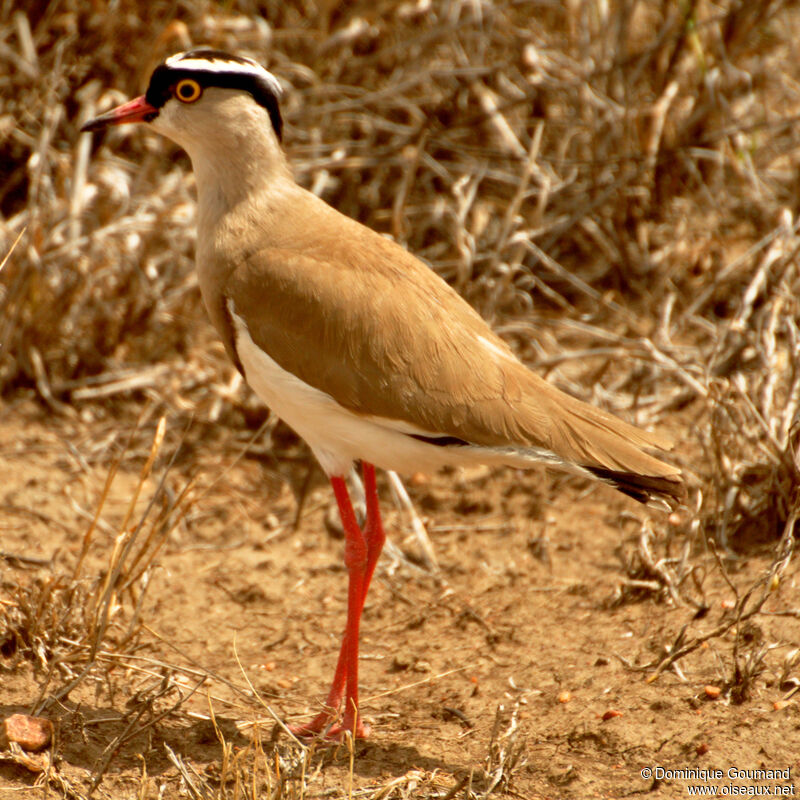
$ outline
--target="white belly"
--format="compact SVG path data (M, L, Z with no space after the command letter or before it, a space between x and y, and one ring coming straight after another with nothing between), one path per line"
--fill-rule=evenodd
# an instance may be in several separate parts
M244 369L247 382L271 410L306 441L328 475L346 475L355 460L361 459L382 468L408 474L417 471L432 471L448 464L471 463L500 460L482 448L463 447L453 448L429 444L413 438L407 434L435 436L436 432L422 431L405 422L358 415L342 407L329 395L311 386L284 369L253 342L243 318L236 315L233 304L229 301L236 334L236 351Z

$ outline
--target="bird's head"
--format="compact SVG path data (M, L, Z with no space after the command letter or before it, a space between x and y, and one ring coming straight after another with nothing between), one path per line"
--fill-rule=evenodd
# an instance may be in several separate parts
M170 138L192 154L217 140L245 140L256 132L271 132L277 142L281 140L282 122L279 106L281 87L277 79L261 65L251 59L210 49L196 49L170 56L153 71L145 94L107 112L83 125L80 131L97 131L109 126L137 122L148 123L158 132Z

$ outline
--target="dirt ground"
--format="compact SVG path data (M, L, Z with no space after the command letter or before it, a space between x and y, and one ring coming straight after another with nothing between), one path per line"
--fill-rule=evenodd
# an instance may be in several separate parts
M372 736L354 747L317 744L306 750L288 740L271 715L293 723L315 712L333 670L347 597L341 540L325 521L333 498L319 471L313 472L297 529L297 501L308 474L308 457L291 436L281 436L278 462L242 455L243 448L220 427L191 431L167 479L176 494L192 475L201 490L150 565L146 595L141 584L117 598L96 668L66 696L37 709L56 725L49 796L83 797L100 771L96 797L199 798L224 775L223 796L233 796L240 773L264 785L254 796L293 797L524 797L685 797L697 786L793 792L798 768L798 710L779 674L798 638L797 569L793 564L755 619L739 630L739 666L768 642L770 651L747 699L734 703L734 631L711 640L651 682L654 668L685 624L688 637L713 629L729 615L738 591L751 587L772 561L774 545L752 547L727 563L728 585L711 553L693 552L695 595L704 597L705 612L623 585L645 519L652 518L659 549L679 551L684 545L663 514L644 509L607 488L537 472L494 471L456 472L409 481L410 494L431 535L440 574L420 565L408 515L394 504L385 481L381 485L389 537L401 551L383 556L365 609L362 638L362 698ZM2 547L0 602L7 608L33 596L41 615L75 563L108 474L109 455L131 434L131 417L95 413L92 420L54 418L29 401L5 405L0 420ZM42 695L68 683L66 668L51 674L24 657L9 632L0 648L0 713L32 712ZM103 509L82 580L90 588L107 567L117 531L136 486L141 464L134 455L123 459ZM44 795L44 756L0 763L0 799ZM144 487L133 520L139 517L173 453L164 453ZM788 778L728 777L729 769L789 770ZM659 781L657 770L723 770L722 780L676 773ZM194 791L179 776L167 748L194 779ZM151 436L156 420L141 427ZM722 689L714 699L705 687Z

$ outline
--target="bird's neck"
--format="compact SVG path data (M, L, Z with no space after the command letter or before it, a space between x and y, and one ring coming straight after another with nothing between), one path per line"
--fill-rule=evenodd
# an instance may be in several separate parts
M259 202L258 198L269 195L271 190L283 184L293 181L288 163L277 142L269 135L248 136L246 130L230 133L226 142L211 140L197 143L189 150L198 189L199 223L212 228L226 215L237 208Z
M207 306L213 306L220 273L232 268L246 254L267 246L281 226L286 197L298 191L288 163L276 138L260 134L251 136L232 135L224 142L209 140L186 147L192 161L198 192L196 259L201 288Z

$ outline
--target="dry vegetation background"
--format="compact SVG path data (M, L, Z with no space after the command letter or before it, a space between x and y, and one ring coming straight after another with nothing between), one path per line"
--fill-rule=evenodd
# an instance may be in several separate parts
M617 604L649 604L649 615L682 608L682 621L649 666L649 674L680 673L686 657L713 646L723 701L746 706L765 686L774 687L786 737L797 736L797 597L793 546L799 513L800 207L800 7L782 0L580 1L425 0L352 2L26 2L0 2L0 346L4 481L22 480L32 431L53 431L94 483L94 505L73 524L28 500L26 508L52 532L54 545L41 565L29 553L42 545L20 534L20 503L5 495L1 530L14 545L0 548L0 681L7 682L27 664L40 697L3 696L3 703L58 718L71 694L91 684L89 696L114 709L109 662L141 650L148 638L148 580L176 530L226 502L208 451L235 452L229 467L256 457L274 474L292 475L293 498L308 490L305 450L243 388L206 323L193 270L194 183L186 155L142 127L117 129L101 137L77 134L81 122L144 89L151 70L164 56L200 43L239 52L263 62L285 84L285 139L298 181L350 216L393 237L424 258L486 317L527 362L569 391L638 422L673 432L689 486L689 507L667 521L658 516L638 522L619 568ZM215 769L198 770L174 744L158 783L143 759L126 789L107 772L125 743L184 713L187 674L161 653L157 680L123 703L124 724L106 737L81 773L62 756L3 751L0 797L37 783L57 796L85 797L91 789L110 797L347 797L348 757L255 737L237 751L214 726ZM527 753L515 716L495 719L492 705L484 757L434 778L410 760L405 774L358 775L357 796L465 798L548 794L541 781L521 768ZM128 503L119 519L103 520L119 474ZM342 779L318 795L311 776L338 768ZM277 531L282 521L263 508L259 520ZM217 679L196 663L193 685ZM722 585L732 599L721 609L713 592ZM259 500L280 497L277 477ZM613 781L601 788L610 797L626 792ZM422 566L435 571L436 540ZM62 538L73 544L56 558L52 554ZM551 795L573 792L568 778ZM394 561L412 568L400 549Z

